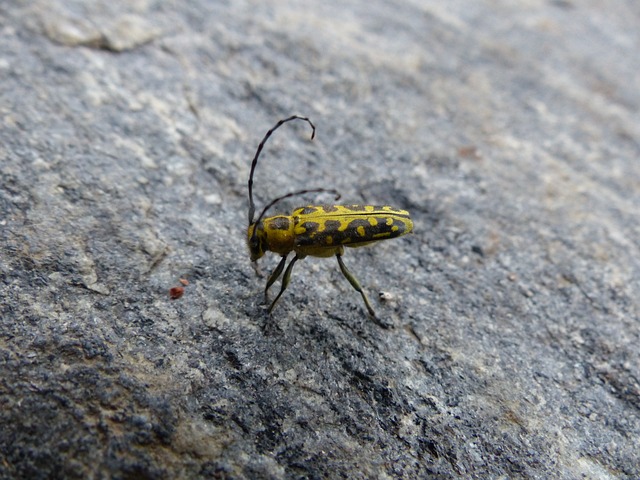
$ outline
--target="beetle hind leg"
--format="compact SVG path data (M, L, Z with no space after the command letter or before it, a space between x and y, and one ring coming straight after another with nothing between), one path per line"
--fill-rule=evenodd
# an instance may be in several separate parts
M336 256L342 273L356 291L360 293L363 299L367 309L370 315L375 319L376 317L375 313L366 295L359 282L347 268L343 261L342 262L341 254L337 252Z

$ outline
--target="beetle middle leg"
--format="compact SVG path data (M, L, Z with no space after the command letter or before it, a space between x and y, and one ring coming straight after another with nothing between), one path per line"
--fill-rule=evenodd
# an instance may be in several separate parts
M336 254L336 255L341 271L344 276L349 282L352 285L354 289L360 293L365 303L367 309L370 315L375 319L376 317L375 313L369 302L367 297L359 282L347 268L342 260L340 252Z
M295 263L300 258L297 254L291 261L287 267L283 277L280 291L277 296L272 303L268 310L269 314L270 313L290 282L291 272ZM272 278L278 272L272 282L270 277L270 280L272 284L280 273L287 257L283 257L280 263L272 275Z
M282 272L286 263L287 255L284 255L281 260L277 266L271 274L266 284L264 292L265 296L265 301L267 298L268 290L274 282L278 279Z

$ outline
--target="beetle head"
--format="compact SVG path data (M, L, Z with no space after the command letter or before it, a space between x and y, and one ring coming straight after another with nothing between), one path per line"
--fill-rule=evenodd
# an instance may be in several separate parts
M266 236L263 223L253 223L249 225L247 235L247 240L250 253L250 259L254 262L263 256L265 252L265 246Z

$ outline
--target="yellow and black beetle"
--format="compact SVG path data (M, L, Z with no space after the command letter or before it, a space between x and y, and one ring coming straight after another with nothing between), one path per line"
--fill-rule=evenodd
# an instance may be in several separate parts
M335 255L342 273L356 291L360 293L370 315L375 318L375 313L359 282L347 268L342 259L345 246L353 248L362 246L378 241L397 237L410 233L414 226L407 211L388 206L354 205L311 205L296 209L289 215L277 215L264 218L266 212L277 203L284 199L309 193L330 192L336 195L336 201L341 197L336 190L318 188L290 192L271 201L254 222L255 206L252 193L254 173L260 153L269 137L284 123L297 119L305 121L312 127L311 140L315 135L315 125L306 117L295 115L279 121L265 135L259 145L252 162L248 184L249 202L248 218L249 222L247 237L251 261L256 262L267 251L272 251L283 257L268 279L265 289L265 298L270 287L282 274L289 253L294 251L295 255L284 272L280 291L268 309L270 313L290 282L291 273L295 263L306 256L321 257L330 257Z

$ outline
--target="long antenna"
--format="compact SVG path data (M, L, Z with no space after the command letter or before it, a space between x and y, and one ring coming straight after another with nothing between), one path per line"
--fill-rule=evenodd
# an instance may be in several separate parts
M255 213L255 206L252 193L253 187L253 177L260 153L261 153L266 142L273 133L276 130L285 123L297 119L304 120L311 126L312 130L311 140L315 137L315 127L311 121L306 117L295 115L291 116L291 117L278 121L265 135L258 147L255 155L252 161L249 180L248 182L249 204L248 217L250 226L253 222L253 218ZM288 194L275 200L265 208L260 216L260 220L267 209L280 200L300 193L303 191ZM323 191L325 190L309 190L305 192Z

